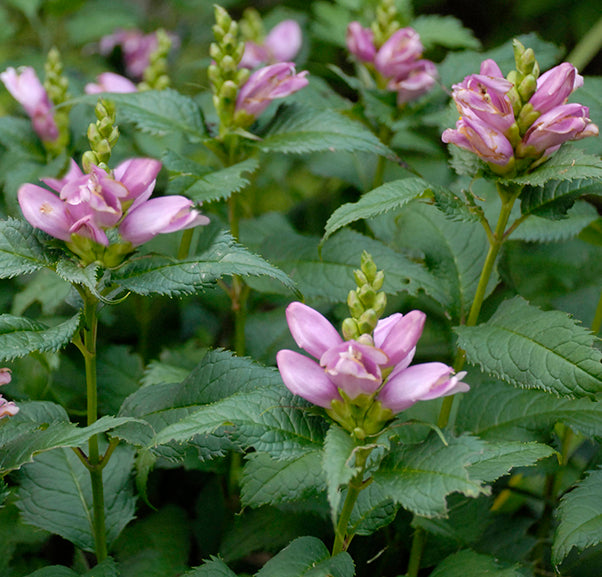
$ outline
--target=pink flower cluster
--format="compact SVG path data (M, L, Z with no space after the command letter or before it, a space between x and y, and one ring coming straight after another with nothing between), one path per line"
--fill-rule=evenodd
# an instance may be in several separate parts
M112 93L128 93L137 92L138 89L135 83L123 76L112 72L105 72L98 75L95 83L89 83L85 85L84 90L86 94L96 94L105 92Z
M346 41L348 49L359 60L372 66L386 81L386 88L391 91L397 92L397 101L400 105L420 97L427 92L434 86L437 76L437 71L434 63L426 59L422 59L423 47L418 34L413 28L407 27L396 31L379 48L375 45L373 32L368 28L363 28L359 22L351 22L347 29Z
M497 64L489 59L481 64L480 74L468 75L462 83L454 85L452 97L461 116L454 129L446 129L441 137L444 142L454 144L476 154L490 165L493 170L503 173L512 170L516 159L527 158L548 158L565 142L598 135L598 127L592 123L586 106L574 103L568 104L567 99L574 90L583 85L583 79L572 64L563 63L542 74L537 80L537 88L524 108L534 120L527 126L520 126L528 115L522 110L515 114L509 93L515 85L504 78Z
M369 335L364 335L358 340L344 341L332 324L320 313L302 303L294 302L289 305L286 312L287 320L291 334L299 346L316 358L318 362L294 351L282 350L277 353L277 364L284 383L290 391L321 407L330 408L333 401L342 401L341 392L351 401L362 395L370 396L381 403L382 407L396 413L404 410L421 400L428 400L469 390L469 386L460 380L466 373L454 374L453 369L443 363L433 362L409 366L414 356L417 343L421 335L426 316L420 311L412 311L405 315L397 313L379 321L374 332L373 340Z
M0 74L0 78L9 92L23 107L31 119L34 130L43 141L52 142L58 138L59 131L54 118L53 105L47 93L32 67L22 67L18 71L11 67Z
M293 60L301 48L302 42L302 34L301 29L297 22L293 20L284 20L274 27L267 35L262 43L258 43L250 41L246 41L243 55L240 64L241 67L253 69L263 64L269 63L270 64L289 61Z
M0 419L6 416L12 416L18 413L19 409L17 405L13 402L6 401L0 394ZM11 380L11 374L9 369L5 368L0 368L0 385L8 384Z
M193 207L193 202L182 196L169 196L150 199L161 165L159 161L148 158L134 158L123 162L115 168L112 175L93 165L90 174L83 173L73 160L69 172L61 179L46 178L42 181L59 194L33 184L23 184L18 191L19 204L26 219L32 226L68 243L73 240L73 235L89 239L103 246L109 246L106 230L116 227L122 239L134 246L141 245L160 233L168 233L209 223L209 219Z
M109 55L118 45L121 49L127 74L133 78L141 79L145 71L149 64L151 54L158 48L158 42L156 33L144 34L141 30L133 29L128 30L120 29L109 35L105 36L101 39L99 48L102 55Z

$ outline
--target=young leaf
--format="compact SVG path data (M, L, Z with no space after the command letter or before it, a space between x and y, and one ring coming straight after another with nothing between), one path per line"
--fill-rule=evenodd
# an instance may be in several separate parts
M519 387L542 389L559 395L570 396L592 395L602 391L602 354L594 346L594 338L592 334L577 324L567 315L559 311L543 311L528 304L523 298L517 297L502 303L496 312L486 323L473 327L456 327L460 347L465 350L469 361L480 366L486 372Z
M92 528L92 493L89 472L70 449L58 449L36 457L35 461L22 468L20 475L19 499L18 504L24 519L27 523L60 535L84 550L94 551L94 540ZM135 501L130 475L134 454L133 449L120 445L113 453L111 458L103 471L106 515L107 540L109 544L115 540L130 520L134 517Z
M445 516L447 513L446 496L454 492L460 492L469 497L475 497L488 491L479 482L470 479L467 468L483 449L483 442L474 437L466 436L448 439L448 445L444 445L438 436L432 434L426 442L416 445L402 446L383 461L381 468L374 475L374 481L390 499L412 512L425 517Z
M205 562L204 564L189 572L185 573L182 577L236 577L236 574L231 570L228 567L221 559L215 558L211 558L211 560Z
M339 150L369 152L387 157L392 160L396 159L395 154L386 146L369 130L361 124L331 110L318 109L314 108L284 105L280 107L274 120L268 127L261 140L254 144L260 151L267 153L279 152L300 154L310 152Z
M6 314L0 316L0 362L23 356L35 351L41 352L56 351L68 344L80 324L80 314L78 313L71 318L53 327L49 327L41 322Z
M524 577L524 573L516 567L502 567L495 558L468 550L464 550L453 554L440 563L431 573L431 577L482 577L486 575L489 577Z
M569 553L574 546L581 551L586 548L602 542L602 469L589 472L586 478L578 483L576 487L562 498L557 513L559 522L556 531L552 548L552 557L555 564L560 563Z
M44 233L31 227L26 221L9 218L0 222L0 278L11 278L18 275L28 274L42 268L52 266L53 262L45 248L44 239Z
M324 544L318 539L314 537L299 537L265 564L263 568L255 575L258 577L354 577L354 565L350 556L345 552L332 557Z
M135 293L145 295L155 293L172 296L180 296L194 293L202 290L224 276L238 275L245 276L266 276L277 280L294 292L294 283L286 274L258 256L249 252L243 247L235 242L230 235L224 232L218 235L209 248L200 255L183 260L179 260L165 256L146 256L131 260L113 273L113 281L118 285Z

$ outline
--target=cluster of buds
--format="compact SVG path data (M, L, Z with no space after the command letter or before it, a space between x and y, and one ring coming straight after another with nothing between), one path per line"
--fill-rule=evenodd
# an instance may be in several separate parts
M372 259L366 253L362 259L362 270L356 273L358 305L354 297L350 297L356 310L351 312L353 322L344 321L344 339L324 316L317 311L299 302L290 303L286 312L289 329L298 346L317 359L317 361L292 350L280 350L277 355L277 364L284 383L291 392L325 409L330 417L359 439L378 434L393 416L421 400L429 400L469 390L469 386L461 381L465 373L454 374L453 369L443 363L433 362L410 366L426 319L424 312L414 310L404 315L396 313L378 321L386 300L374 287L382 285L383 271L377 271ZM366 296L374 293L369 306L361 304L360 294Z
M358 22L351 22L347 29L346 41L349 52L371 72L377 87L397 93L397 102L400 106L421 96L431 90L438 76L435 64L429 60L422 58L424 49L417 32L410 27L399 28L395 7L391 2L383 1L379 6L376 19L371 28L365 28Z
M296 56L301 48L302 42L302 33L299 24L295 21L290 19L282 21L269 31L268 35L264 34L263 24L257 11L252 8L246 9L240 22L240 27L242 34L245 39L244 52L239 66L250 69L254 69L261 65L292 61Z
M18 413L19 409L17 405L13 402L6 401L0 393L0 419L7 416L12 416ZM11 380L11 374L10 369L6 368L0 368L0 385L8 384Z
M64 104L71 98L68 92L69 81L63 72L63 67L59 52L55 47L49 51L45 65L45 73L44 88L50 100L54 106L53 114L54 122L57 128L58 132L57 138L48 146L57 154L63 151L69 143L69 107Z
M567 104L568 98L574 90L583 85L583 79L572 64L564 62L539 76L539 68L532 49L527 49L515 39L514 46L516 68L504 78L498 65L492 60L485 60L481 65L480 73L467 76L462 83L454 85L452 96L460 115L455 128L444 130L442 140L474 153L484 160L492 171L498 175L509 176L534 168L549 158L565 142L597 135L600 130L590 120L588 107L575 103Z
M119 137L119 130L115 123L116 117L116 110L113 102L101 99L99 99L95 108L96 122L90 124L87 132L87 136L90 144L91 150L85 152L82 156L82 163L85 171L90 172L93 164L108 172L108 164L113 148L116 144Z

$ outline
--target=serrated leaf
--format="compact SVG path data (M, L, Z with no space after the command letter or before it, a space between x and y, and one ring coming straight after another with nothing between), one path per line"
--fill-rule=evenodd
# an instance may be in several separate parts
M453 554L440 563L431 573L431 577L524 577L524 573L515 567L504 567L493 557L481 554L468 550L464 550Z
M379 485L372 483L362 490L353 509L350 520L350 533L354 535L370 535L389 524L395 519L399 507L387 494Z
M43 316L51 316L56 313L58 308L63 305L71 290L71 286L52 271L48 269L42 269L37 272L21 292L14 296L11 312L14 315L21 316L30 306L36 302L40 304Z
M472 388L469 394L464 396L456 423L459 430L471 431L487 440L528 441L536 439L546 439L556 423L561 422L588 436L602 437L602 403L585 398L579 399L558 398L542 391L518 389L505 383L497 382L483 382Z
M94 295L98 296L98 282L97 278L99 269L99 263L92 263L84 267L70 259L64 259L58 261L56 265L56 274L63 279L71 284L78 284L87 287Z
M506 180L512 183L535 186L543 186L549 181L553 180L558 181L569 181L585 179L602 179L602 159L596 156L587 154L583 152L577 147L565 144L560 150L551 156L552 157L531 173Z
M534 442L527 443L515 442L490 442L485 445L483 453L475 456L469 470L470 477L485 482L492 482L509 473L513 467L520 467L531 466L537 461L555 453L554 449L545 445Z
M35 571L26 577L80 577L80 575L74 571L64 566L49 566Z
M259 256L251 253L235 242L228 233L220 233L208 249L200 255L183 260L162 256L146 256L131 260L113 273L113 281L118 285L135 293L145 295L155 293L172 296L179 296L196 293L210 286L217 280L225 276L237 275L244 276L265 276L277 280L291 290L296 290L293 281L282 271L272 265Z
M420 178L408 178L387 183L363 195L359 201L342 205L330 216L326 224L323 241L339 229L358 220L372 218L392 210L400 208L412 200L419 197L432 194L433 186Z
M562 218L573 205L576 199L584 195L602 195L602 180L579 179L578 180L560 181L556 180L550 181L539 187L528 186L521 192L521 214L531 214L552 219Z
M165 163L170 172L170 181L168 189L170 193L183 195L198 203L227 199L231 194L239 191L249 185L250 181L249 177L259 168L259 161L255 158L251 158L239 163L220 170L212 171L186 159L179 159L175 162L166 159L173 159L174 153L169 151L169 157L163 157Z
M231 570L228 567L221 559L213 558L211 560L207 561L201 566L191 571L184 574L183 577L236 577L236 574Z
M265 133L261 135L262 139L253 145L263 152L270 153L277 152L298 154L321 151L354 151L369 152L381 155L394 160L396 155L386 146L369 130L361 124L334 111L306 107L292 106L281 106L275 118Z
M23 356L35 351L41 352L56 351L68 344L79 325L80 319L79 312L71 318L53 327L49 327L43 323L25 318L7 314L0 315L0 362Z
M586 548L602 542L602 470L590 471L586 478L579 482L577 486L563 497L557 510L558 524L554 537L552 549L553 563L558 564L567 556L574 546L581 551Z
M528 304L523 298L517 297L502 303L496 312L486 323L473 327L456 327L460 347L465 351L469 361L480 366L486 372L519 387L540 389L560 395L569 396L591 395L602 391L602 353L594 347L594 338L592 334L577 324L567 315L559 311L543 311Z
M11 218L0 220L0 278L11 278L18 275L27 274L52 265L52 261L45 249L44 240L45 235L24 221Z
M314 496L325 487L321 465L322 459L322 451L312 451L299 455L296 459L286 460L275 460L265 453L252 453L247 456L247 461L243 470L241 480L241 501L243 506L257 507L268 504L274 505L280 503L300 500Z
M199 142L207 136L205 128L201 109L193 99L169 88L159 91L153 90L123 94L114 93L106 94L102 97L115 103L117 108L117 122L132 122L141 130L152 134L161 135L172 133L183 133L195 142ZM99 95L82 96L78 101L95 104Z
M299 537L265 564L260 571L256 572L256 577L354 577L354 565L350 556L345 552L332 557L324 544L318 539L314 537Z
M58 449L38 456L34 462L22 468L20 479L18 506L25 522L59 535L71 541L77 546L88 551L94 551L94 541L92 525L92 492L89 472L74 453L68 449ZM104 484L107 540L109 544L115 540L128 522L134 517L135 503L130 477L134 453L133 449L120 445L113 453L103 471Z
M389 498L415 514L427 517L438 517L447 515L446 496L454 492L460 492L469 497L475 497L488 491L479 482L470 479L467 469L475 456L483 450L483 442L473 437L467 436L448 439L448 446L444 445L438 436L432 435L425 442L418 445L403 446L384 460L380 469L374 473L374 483L378 484Z
M449 48L465 48L478 50L481 45L479 41L473 34L471 30L463 27L461 21L452 16L428 15L415 17L412 21L412 27L419 33L421 42L426 49L434 45L443 46Z

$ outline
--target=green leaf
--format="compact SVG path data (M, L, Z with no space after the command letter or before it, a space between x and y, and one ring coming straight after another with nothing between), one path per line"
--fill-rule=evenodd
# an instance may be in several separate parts
M44 233L31 227L27 222L11 218L0 220L0 278L8 278L33 272L42 268L52 266L52 262L45 248Z
M579 482L575 488L563 496L557 511L559 521L555 535L552 550L553 563L558 564L567 556L574 546L581 551L586 548L602 542L602 469L590 471L586 478Z
M9 116L4 116L0 118L0 143L8 149L17 151L24 156L38 159L43 162L45 154L40 142L39 138L33 130L30 118L20 118Z
M56 273L58 276L71 284L77 284L87 287L94 295L98 296L98 279L100 267L98 263L92 263L85 267L83 267L78 263L70 259L63 258L57 262L56 269Z
M28 577L119 577L118 569L113 559L108 557L106 560L89 571L81 575L64 566L52 566L37 570L27 576Z
M456 423L459 430L470 431L487 440L528 441L548 438L550 432L556 423L561 422L580 432L584 435L602 437L602 403L585 398L578 399L558 398L542 391L518 389L503 382L482 382L473 387L463 399ZM465 377L470 382L471 378Z
M350 520L351 534L363 535L365 536L370 535L389 524L395 519L399 506L391 499L383 488L375 483L371 483L366 488L362 490L354 507L352 513Z
M319 492L324 489L324 482L322 470L322 451L313 451L299 455L296 459L286 460L276 460L264 453L249 453L241 478L241 501L243 506L257 507L268 504L274 505L285 502L298 501L315 496Z
M147 256L131 260L113 273L113 279L116 284L138 294L146 295L154 293L172 296L180 296L194 293L205 289L224 276L238 275L245 276L265 276L277 280L291 290L295 290L293 281L283 272L235 242L230 235L224 232L218 235L209 248L200 255L183 260L179 260L165 256Z
M53 327L49 327L43 323L25 318L6 314L0 316L0 362L23 356L35 351L41 352L52 351L57 351L69 343L73 335L78 328L80 321L80 314L78 313L71 318Z
M52 271L48 269L43 269L38 271L33 276L23 290L14 296L11 313L18 316L22 315L32 304L39 302L43 316L50 316L54 315L59 307L64 304L65 300L69 295L71 291L71 286Z
M475 38L471 30L463 27L461 21L452 16L428 15L423 15L412 20L412 27L419 33L421 42L427 50L434 45L442 46L454 49L465 48L478 50L481 45L478 39Z
M470 479L467 469L474 459L483 449L483 442L473 437L467 436L448 439L448 446L444 445L438 435L431 435L427 441L418 445L405 445L400 447L385 460L379 470L373 474L374 481L390 499L412 512L425 517L447 516L446 496L454 492L460 492L469 497L475 497L488 491L479 482Z
M314 537L299 537L288 546L267 562L261 570L257 572L256 577L351 577L355 574L353 561L349 555L345 552L332 557L324 544L318 539Z
M588 179L602 179L602 159L596 156L587 154L583 152L577 147L565 144L542 165L529 174L506 180L514 183L535 186L541 186L552 180L559 181L568 181Z
M24 467L21 472L18 505L25 522L40 528L62 536L86 551L94 551L94 541L92 525L92 492L89 473L71 449L57 449L38 456L34 462ZM103 471L105 500L107 542L111 545L134 515L135 509L135 500L130 476L134 455L133 449L123 446L118 446Z
M201 566L191 571L184 574L183 577L236 577L235 573L229 569L227 565L220 559L216 558L212 558L211 560L206 562Z
M400 208L415 198L431 195L434 187L422 179L418 178L408 178L387 183L363 195L359 201L342 205L331 215L326 224L324 237L324 241L337 230L357 220L371 218L392 210Z
M504 567L493 557L481 554L468 550L464 550L453 554L440 563L431 573L431 577L524 577L524 573L520 571L517 567Z
M27 577L80 577L80 575L72 570L66 567L62 566L53 566L40 569L28 575Z
M180 157L174 158L176 153L169 151L163 158L164 163L170 171L170 181L168 189L170 193L183 195L198 203L227 199L230 195L243 189L251 183L249 177L259 168L259 161L255 158L251 158L239 163L220 170L213 171L190 160Z
M198 105L193 99L170 88L158 91L153 90L123 94L112 93L104 95L105 98L115 103L117 107L117 123L132 122L142 131L157 135L163 135L173 133L181 133L186 135L194 142L199 142L207 136L202 111ZM95 105L98 99L98 95L83 96L77 100Z
M263 139L253 144L263 152L270 153L277 152L298 154L321 151L354 151L369 152L381 155L394 160L396 155L386 146L369 130L361 124L334 111L307 107L291 106L284 105L280 107L278 112L265 133L261 135Z
M602 391L602 354L594 346L594 337L589 331L578 325L566 314L559 311L543 311L528 304L523 298L517 297L502 303L496 312L486 323L473 327L456 327L460 348L465 350L469 361L480 366L486 372L519 387L540 389L560 395L571 396L592 395Z

